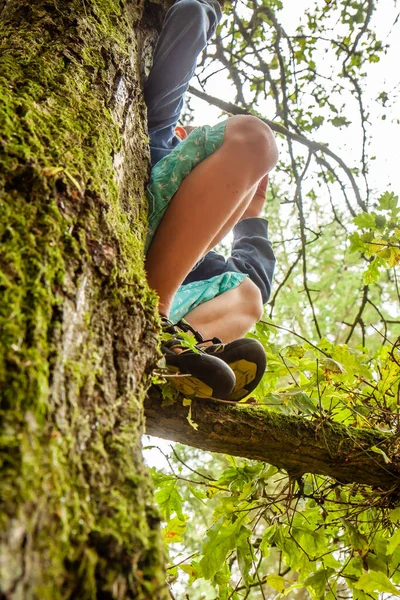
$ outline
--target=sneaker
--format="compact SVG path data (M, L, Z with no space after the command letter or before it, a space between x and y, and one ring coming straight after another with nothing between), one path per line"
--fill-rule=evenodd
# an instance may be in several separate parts
M193 348L188 348L183 339L179 337L180 333L190 331L195 337L197 343L204 342L202 336L185 323L181 323L182 327L175 325L166 318L162 316L162 324L163 332L168 333L174 337L162 343L161 348L165 358L168 373L183 376L171 378L171 383L187 398L217 398L224 399L233 391L236 381L234 373L225 361L211 353L206 353L204 348L200 348L197 344Z
M219 398L224 400L235 401L241 400L247 396L256 388L265 372L266 368L266 356L265 351L261 343L251 338L240 338L224 345L218 337L211 340L204 340L201 335L197 332L182 318L176 325L183 331L190 332L197 338L198 346L207 354L219 358L229 365L235 375L236 383L234 388L230 393L225 396L220 395ZM201 346L208 342L213 342L208 346Z
M221 341L215 338L212 345L204 348L206 354L219 358L228 364L235 374L236 382L234 389L224 399L234 401L241 400L251 393L257 386L265 372L266 368L266 355L262 344L256 340L249 338L242 338L226 344L222 344Z

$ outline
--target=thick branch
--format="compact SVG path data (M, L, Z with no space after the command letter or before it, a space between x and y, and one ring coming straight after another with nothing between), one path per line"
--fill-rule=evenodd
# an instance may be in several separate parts
M236 405L210 400L192 400L191 418L198 426L197 430L188 423L188 408L179 401L170 406L163 407L157 390L153 387L145 404L146 430L148 434L199 448L207 451L218 452L266 462L286 470L293 476L299 476L305 473L327 475L343 483L362 483L388 490L400 486L400 458L394 455L396 447L395 437L361 429L349 428L320 420L309 421L301 417L286 416L270 412L264 408L245 405ZM373 446L380 448L393 460L386 465L382 455L370 450Z

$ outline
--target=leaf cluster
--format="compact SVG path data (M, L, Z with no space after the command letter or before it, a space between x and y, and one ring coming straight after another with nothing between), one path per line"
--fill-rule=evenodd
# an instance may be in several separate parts
M180 572L184 572L193 591L206 579L215 590L214 596L223 600L253 597L258 598L261 589L264 598L270 597L281 598L292 595L297 589L306 588L312 599L337 598L340 591L350 593L356 599L378 598L380 592L398 595L397 585L400 581L399 508L384 507L383 498L361 486L347 488L319 477L307 476L300 480L294 480L277 472L276 468L264 464L243 462L227 457L228 463L217 478L205 480L192 473L183 477L153 474L158 489L157 498L166 520L163 539L173 548L178 541L178 550L169 569L170 580L174 581ZM193 519L193 498L197 502L206 502L211 497L214 503L212 522L202 540L197 539L193 552L189 557L187 548L181 547L185 532Z
M382 272L382 268L392 268L397 266L400 261L400 240L399 217L400 209L397 196L392 192L386 192L379 198L376 211L362 213L353 219L354 224L358 227L358 231L354 232L350 237L351 244L350 251L363 253L366 257L371 259L367 269L364 274L364 281L366 285L373 283L378 281ZM359 230L367 230L362 233Z

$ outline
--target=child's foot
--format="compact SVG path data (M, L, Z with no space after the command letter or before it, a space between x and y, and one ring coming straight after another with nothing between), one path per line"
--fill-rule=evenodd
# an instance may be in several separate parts
M177 324L181 330L193 333L199 343L199 347L207 354L211 356L216 357L228 364L235 374L236 382L234 389L226 395L220 395L218 398L233 401L237 401L249 395L257 386L265 372L266 368L266 356L265 351L261 343L256 340L249 338L240 338L224 345L217 337L208 341L212 342L212 345L204 346L204 341L199 333L194 330L183 318Z
M216 343L203 349L205 352L213 357L217 357L226 362L233 371L236 378L236 384L233 390L224 399L232 401L237 401L249 395L257 386L265 372L266 368L266 355L262 344L256 340L249 338L242 338L234 341L227 344L223 344L215 338Z
M226 362L220 358L207 353L196 344L193 349L187 347L183 339L179 337L181 331L187 331L186 327L182 329L174 325L166 318L162 317L163 332L168 333L174 337L162 343L162 350L164 354L168 371L172 374L181 375L170 379L174 386L186 397L211 398L209 397L225 399L234 389L236 382L235 376L232 370ZM201 335L191 330L194 334L197 342L203 341Z

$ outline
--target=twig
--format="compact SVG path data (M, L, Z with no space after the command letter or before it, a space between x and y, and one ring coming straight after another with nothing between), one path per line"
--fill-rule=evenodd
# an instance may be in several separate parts
M274 131L282 135L287 138L306 146L311 152L321 152L329 156L336 161L346 174L350 182L358 204L363 211L367 211L366 205L362 199L361 195L351 170L340 157L331 150L327 145L308 139L303 135L292 132L282 125L269 120L259 115L255 112L232 103L224 101L205 93L190 86L188 91L195 96L219 108L225 112L230 114L237 115L241 114L246 115L256 115Z
M326 356L326 357L331 358L331 356L326 352L308 340L304 337L294 331L289 329L264 320L260 320L259 322L278 329L283 330L301 339L308 344Z

